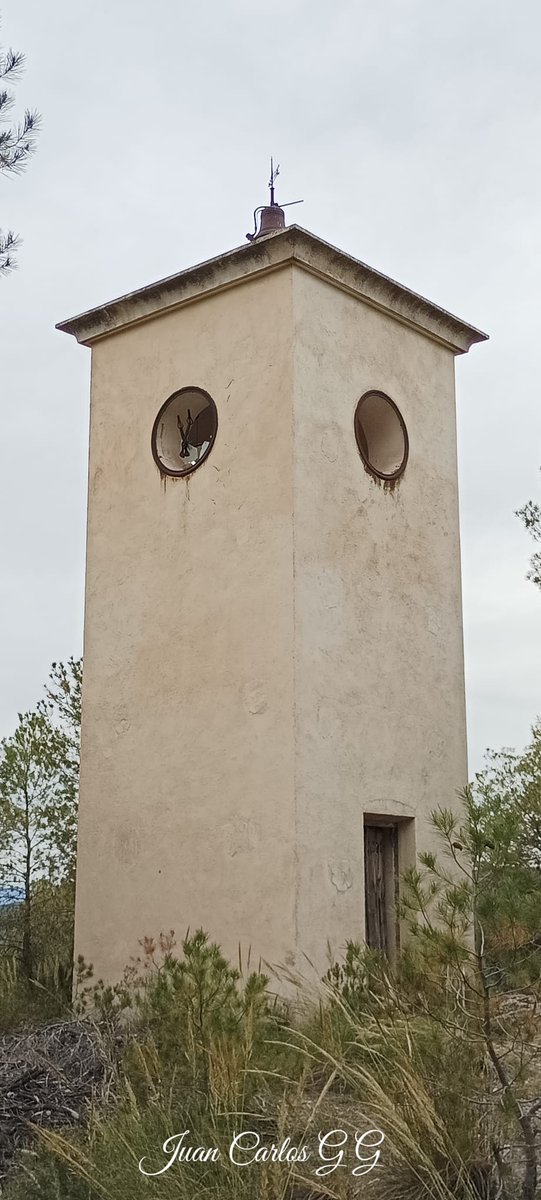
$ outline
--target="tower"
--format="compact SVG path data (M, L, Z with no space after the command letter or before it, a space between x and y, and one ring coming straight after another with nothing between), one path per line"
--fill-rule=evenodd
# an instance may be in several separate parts
M92 350L92 373L80 814L75 946L105 979L117 977L145 934L202 927L234 958L239 943L267 961L301 967L305 955L323 971L329 945L337 953L349 937L394 951L398 936L393 905L400 872L431 844L430 812L437 804L451 805L467 779L453 359L485 335L321 239L265 209L258 234L248 244L58 325Z

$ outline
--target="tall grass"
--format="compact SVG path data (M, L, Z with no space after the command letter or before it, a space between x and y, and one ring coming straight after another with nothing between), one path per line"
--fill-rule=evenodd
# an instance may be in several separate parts
M479 1200L481 1193L472 1182L472 1163L465 1163L457 1152L452 1137L437 1114L422 1080L405 1062L396 1078L408 1101L389 1095L379 1082L376 1072L330 1060L328 1081L317 1090L306 1084L300 1091L293 1080L281 1089L277 1086L265 1112L211 1102L202 1109L172 1088L154 1090L151 1102L142 1101L125 1077L112 1109L95 1108L84 1135L41 1132L39 1152L23 1154L20 1174L6 1193L6 1200L34 1200L37 1196L73 1200L133 1200L150 1196L170 1196L185 1200L218 1197L228 1200L319 1196L349 1198L360 1194L390 1200L419 1200L419 1196L442 1200ZM320 1130L345 1130L353 1143L357 1131L375 1126L386 1132L381 1166L359 1180L350 1173L358 1164L353 1155L325 1179L313 1174L320 1162L313 1148L310 1162L304 1166L270 1163L243 1168L231 1164L227 1151L235 1134L242 1129L256 1130L265 1145L280 1145L289 1135L294 1143L317 1148ZM148 1171L159 1171L169 1159L161 1150L167 1138L186 1129L190 1131L189 1144L221 1148L219 1163L175 1163L165 1174L152 1178L141 1173L139 1163ZM333 1087L340 1082L348 1084L347 1100L339 1101ZM234 1076L234 1065L228 1063L228 1077ZM259 1081L264 1088L269 1082L266 1074ZM153 1076L148 1088L156 1088Z
M68 1131L40 1131L36 1143L21 1155L17 1171L6 1191L6 1200L141 1200L159 1196L191 1200L301 1200L318 1196L346 1200L359 1196L381 1200L472 1200L497 1195L489 1183L488 1150L491 1133L491 1109L483 1107L476 1065L467 1046L452 1048L441 1029L435 1037L424 1021L406 1009L394 983L384 974L355 1001L331 980L323 986L318 1006L302 1016L273 1007L265 990L266 980L256 972L244 980L200 934L184 941L181 955L166 940L160 957L153 943L147 944L145 981L121 997L136 1014L132 1033L118 1056L112 1090L92 1106L86 1127ZM241 1167L229 1161L230 1141L243 1130L253 1130L263 1146L304 1146L311 1156L304 1162L268 1161ZM140 1171L161 1171L172 1154L162 1150L167 1139L188 1130L187 1145L219 1148L218 1162L175 1161L168 1171L152 1176ZM356 1135L376 1128L385 1134L380 1161L365 1175L352 1174L362 1167L354 1152ZM342 1163L327 1174L315 1172L326 1165L318 1153L319 1135L334 1130L348 1135L347 1152Z
M0 905L0 1034L13 1028L66 1015L71 1007L72 958L73 948L73 888L71 884L53 885L44 880L38 880L32 889L32 932L33 958L30 979L25 978L22 968L23 913L21 904Z
M27 979L22 972L20 957L17 953L0 957L0 1035L25 1025L33 1025L67 1015L71 1012L71 969L65 960L56 955L45 957L36 963L31 979Z

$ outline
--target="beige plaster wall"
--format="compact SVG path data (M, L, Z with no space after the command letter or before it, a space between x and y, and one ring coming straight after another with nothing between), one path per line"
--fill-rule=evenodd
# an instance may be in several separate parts
M334 949L363 934L363 812L416 819L417 845L430 845L426 814L436 803L451 803L466 777L453 358L444 347L293 264L97 341L93 349L86 623L76 947L104 978L116 978L143 935L202 926L235 958L239 941L255 955L303 968L305 954L323 971L328 940ZM219 421L217 440L206 463L187 480L168 480L165 489L149 451L155 412L172 391L190 384L207 389L217 402ZM389 392L401 409L410 433L410 459L405 476L392 493L375 483L363 468L352 429L355 402L371 386ZM405 858L415 853L410 825L401 839Z
M81 794L75 949L95 965L96 976L117 977L143 935L203 926L237 959L238 942L278 961L292 948L294 890L293 781L294 777L291 409L293 332L291 267L99 341L93 348ZM220 414L216 442L206 464L187 479L168 480L165 489L149 449L155 412L171 392L191 383L210 391Z
M467 778L453 356L448 350L304 271L296 271L293 280L295 327L294 392L295 431L294 506L296 689L296 817L300 868L296 908L298 944L311 959L321 962L326 937L337 950L347 937L358 938L364 933L363 813L415 818L417 849L433 844L427 815L436 804L453 805ZM392 492L376 482L363 467L352 428L356 402L371 387L387 392L399 406L410 434L410 458L404 475ZM412 827L405 826L400 840L403 860L415 858Z

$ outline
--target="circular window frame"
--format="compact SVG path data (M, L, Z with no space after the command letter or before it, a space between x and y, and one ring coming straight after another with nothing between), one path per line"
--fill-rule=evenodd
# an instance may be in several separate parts
M409 438L406 424L398 405L389 395L378 389L370 388L359 399L355 407L353 423L356 442L359 454L366 469L373 477L384 482L393 482L399 479L405 472L409 456ZM404 439L404 452L400 465L394 472L386 473L379 470L371 463L365 437L358 416L362 405L368 398L374 396L380 398L390 405L398 419Z
M154 461L161 474L174 478L186 477L197 471L207 459L212 450L216 440L218 429L218 412L216 404L211 395L204 389L195 385L187 385L170 394L161 406L154 420L151 436L151 449ZM213 436L207 449L200 459L194 464L178 470L174 470L165 465L160 458L157 447L157 435L160 422L165 412L173 401L187 393L195 393L203 397L210 405L214 413L215 427Z

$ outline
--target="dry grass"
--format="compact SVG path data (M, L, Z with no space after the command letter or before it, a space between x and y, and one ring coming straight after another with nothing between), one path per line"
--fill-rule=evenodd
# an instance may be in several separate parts
M6 1200L146 1200L150 1196L192 1200L306 1200L318 1197L349 1200L361 1195L371 1200L479 1200L479 1196L495 1195L476 1186L485 1171L489 1124L462 1120L460 1128L447 1123L442 1113L441 1083L435 1091L433 1074L422 1065L422 1045L427 1033L397 1016L382 1021L380 1012L355 1014L331 987L327 989L318 1014L302 1025L278 1026L262 1040L248 1023L240 1038L211 1033L206 1043L207 1068L205 1089L187 1088L183 1064L165 1058L159 1046L141 1030L139 1041L132 1038L117 1069L113 1100L94 1104L86 1130L40 1129L37 1147L21 1155L19 1172L6 1192ZM233 1136L242 1129L256 1130L263 1145L281 1145L286 1137L312 1151L305 1164L267 1163L241 1168L229 1162L228 1150ZM185 1129L191 1130L190 1145L217 1146L221 1151L219 1163L177 1163L157 1179L143 1176L138 1165L143 1158L148 1169L159 1170L167 1160L161 1149L166 1138ZM327 1176L318 1176L318 1133L339 1129L348 1134L348 1154L343 1163ZM354 1155L355 1133L376 1128L385 1132L381 1161L367 1175L355 1176L352 1171L361 1165Z

